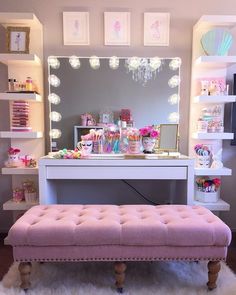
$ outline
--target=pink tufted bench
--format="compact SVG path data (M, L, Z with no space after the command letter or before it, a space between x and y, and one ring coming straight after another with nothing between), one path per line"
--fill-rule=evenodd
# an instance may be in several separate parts
M48 206L35 206L25 213L11 228L9 234L9 239L13 249L15 261L20 261L19 269L22 282L21 287L27 290L30 286L31 261L97 261L101 260L108 261L115 261L115 268L116 284L118 291L122 292L126 268L125 261L144 260L208 260L209 280L207 284L209 289L214 289L216 285L217 275L220 269L220 261L226 259L227 249L231 239L231 232L227 225L207 209L198 206L176 205L163 205L159 206L143 205L125 205L121 206L111 205L50 205Z

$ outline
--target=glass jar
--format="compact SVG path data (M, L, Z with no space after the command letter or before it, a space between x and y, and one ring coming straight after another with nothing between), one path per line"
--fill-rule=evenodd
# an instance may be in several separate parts
M27 77L26 82L26 91L33 91L33 81L31 77Z

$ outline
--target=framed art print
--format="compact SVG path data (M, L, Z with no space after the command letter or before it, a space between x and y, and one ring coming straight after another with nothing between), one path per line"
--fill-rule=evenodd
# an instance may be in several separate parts
M30 27L7 27L7 51L10 53L29 53L29 43Z
M169 46L169 32L170 14L168 13L144 13L144 46Z
M89 45L90 42L89 37L89 12L63 12L63 35L64 45Z
M104 15L104 27L105 41L105 45L111 45L126 46L130 45L130 13L128 12L105 12Z

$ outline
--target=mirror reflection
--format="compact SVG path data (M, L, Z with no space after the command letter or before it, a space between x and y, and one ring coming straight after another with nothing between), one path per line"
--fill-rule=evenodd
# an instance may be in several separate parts
M138 128L146 126L163 124L178 123L179 117L179 93L180 75L179 71L180 60L176 58L157 59L153 58L119 58L115 57L107 58L99 58L95 56L88 58L80 58L74 56L70 57L49 57L49 92L51 128L50 135L52 139L52 145L57 149L67 148L72 149L80 139L79 126L89 125L98 128L98 124L102 125L114 123L118 124L122 116L128 116L128 125Z

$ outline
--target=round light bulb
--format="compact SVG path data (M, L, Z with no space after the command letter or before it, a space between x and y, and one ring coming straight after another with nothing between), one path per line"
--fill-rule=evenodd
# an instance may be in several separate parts
M150 58L150 60L149 64L152 71L155 71L161 67L162 62L160 58L158 57L152 57L154 58Z
M111 58L110 56L109 63L110 68L114 70L118 68L119 66L119 58L116 56L112 56Z
M179 103L180 97L178 94L174 94L170 96L168 100L168 103L171 105L175 105Z
M98 57L96 56L91 56L89 60L89 61L91 68L95 70L100 68L100 61Z
M61 121L62 117L61 114L55 111L52 111L49 115L50 120L56 122L57 122Z
M127 60L129 70L134 71L138 69L138 68L141 64L141 59L138 57L135 56L130 58L129 57L128 62Z
M62 133L60 129L51 129L49 133L49 136L53 139L57 139L61 137Z
M49 102L55 105L58 105L60 102L61 101L59 96L57 94L53 93L52 93L48 95L48 98Z
M59 87L60 83L60 80L56 75L52 74L51 76L50 74L48 80L50 84L51 85L54 87Z
M54 69L58 69L60 66L60 62L57 57L53 56L49 56L48 59L48 63L50 67Z
M178 86L179 86L180 82L180 77L177 75L175 75L171 77L168 82L169 87L174 88Z
M69 62L72 68L76 69L80 68L81 64L79 58L76 56L72 56L69 58Z
M170 114L168 118L169 122L174 123L178 123L179 121L179 113L175 112L174 112L170 113Z
M181 66L182 62L180 58L178 56L177 58L173 58L170 62L169 64L169 68L172 70L176 70Z

